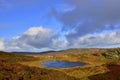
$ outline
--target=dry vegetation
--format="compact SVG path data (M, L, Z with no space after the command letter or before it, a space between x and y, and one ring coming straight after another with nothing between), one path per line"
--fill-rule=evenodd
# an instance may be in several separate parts
M118 48L114 49L70 49L65 51L53 52L45 54L39 55L26 56L13 54L10 53L0 52L0 80L120 80L120 76L119 78L120 72L120 49ZM47 61L49 60L62 60L71 61L84 62L88 63L88 65L80 67L67 68L57 69L45 69L43 65L40 65L40 63ZM31 57L34 56L36 57Z
M26 62L38 60L38 58L31 57L27 56L18 55L9 53L1 52L0 53L0 80L79 80L79 79L69 76L62 72L56 70L50 69L49 70L47 69L39 68L35 67L31 67L19 64L18 62L28 61Z

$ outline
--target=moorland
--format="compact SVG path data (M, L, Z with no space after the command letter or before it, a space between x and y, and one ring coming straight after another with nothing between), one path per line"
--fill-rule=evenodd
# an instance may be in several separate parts
M120 48L111 48L107 49L97 48L90 48L88 49L71 49L59 51L50 51L41 53L37 52L38 53L33 53L25 52L27 53L19 52L20 53L14 52L5 52L1 51L0 54L0 80L120 80L120 76L119 78L120 72ZM78 66L70 68L58 68L60 69L52 68L47 68L41 63L52 60L66 61L73 62L84 62L88 64L84 66Z

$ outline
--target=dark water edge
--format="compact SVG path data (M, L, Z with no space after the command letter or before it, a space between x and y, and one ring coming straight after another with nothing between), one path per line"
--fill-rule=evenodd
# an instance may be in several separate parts
M79 66L83 66L88 65L86 63L82 62L74 62L64 61L53 60L45 62L42 64L47 68L69 68Z

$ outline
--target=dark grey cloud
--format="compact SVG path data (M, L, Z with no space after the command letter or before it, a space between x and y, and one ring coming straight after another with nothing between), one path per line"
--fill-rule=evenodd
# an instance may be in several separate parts
M70 5L75 8L74 9L66 11L67 12L58 12L56 8L53 8L50 13L53 16L59 21L64 24L63 29L64 30L74 30L75 32L75 33L71 35L75 35L82 36L90 33L94 33L98 32L97 33L107 30L117 29L120 28L120 26L116 27L115 25L119 23L120 21L120 0L64 0L64 4L69 5Z
M120 35L120 34L117 34L119 31L115 33L116 35L111 36L113 37L108 37L112 35L112 33L109 34L111 35L105 34L103 33L101 38L101 35L96 36L95 34L101 34L103 32L107 31L111 31L118 30L120 27L120 4L120 0L64 0L64 5L67 5L71 6L72 9L64 12L63 11L59 12L61 11L58 12L58 8L52 8L50 14L51 15L53 16L59 21L63 24L63 31L64 29L66 33L65 35L67 42L68 40L69 46L70 47L91 47L89 46L94 47L98 46L100 47L113 45L119 43L120 43L118 36ZM90 35L91 33L91 37Z

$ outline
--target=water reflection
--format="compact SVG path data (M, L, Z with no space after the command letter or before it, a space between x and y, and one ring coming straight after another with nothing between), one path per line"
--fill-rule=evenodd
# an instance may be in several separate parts
M86 65L86 63L80 62L73 62L63 61L51 60L53 61L49 61L42 63L44 64L46 68L66 68L78 66L82 66Z

